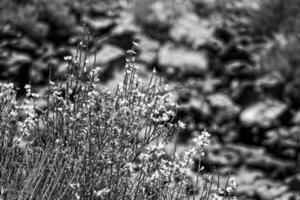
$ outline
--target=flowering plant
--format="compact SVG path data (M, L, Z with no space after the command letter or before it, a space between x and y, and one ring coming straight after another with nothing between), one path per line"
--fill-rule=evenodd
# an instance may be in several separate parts
M0 91L1 119L0 124L1 132L0 163L3 163L0 173L1 198L12 199L128 199L189 199L191 195L195 198L197 192L191 192L200 183L198 177L203 168L199 167L197 171L197 179L194 184L191 180L191 171L195 157L200 158L204 156L204 147L209 144L210 134L205 131L192 141L193 148L180 158L175 151L172 156L166 153L165 146L177 131L185 128L185 123L175 120L177 105L170 100L170 94L168 88L164 87L163 81L157 77L155 69L148 84L143 84L138 78L136 73L137 69L134 63L134 49L128 51L123 82L118 85L115 91L111 91L102 87L98 78L101 69L95 66L90 70L86 68L86 61L82 62L77 56L66 58L69 63L67 76L64 82L49 80L49 92L46 96L47 105L41 108L36 103L40 96L32 92L30 84L25 86L27 94L22 104L15 100L15 92L13 84L0 84ZM207 196L209 189L199 194L202 198ZM225 188L226 193L231 193L233 188ZM84 41L80 49L84 55Z

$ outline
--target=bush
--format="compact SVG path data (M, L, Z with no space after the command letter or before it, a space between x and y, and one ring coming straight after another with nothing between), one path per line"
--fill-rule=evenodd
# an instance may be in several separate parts
M154 69L150 82L143 85L136 75L137 69L134 64L133 49L128 51L123 82L119 84L115 91L110 91L101 87L98 77L101 69L95 66L89 71L86 67L85 57L86 41L82 41L77 52L80 57L65 57L69 64L65 82L52 80L51 76L49 82L49 93L44 97L47 103L47 107L39 107L37 103L40 95L33 92L30 85L26 85L26 96L22 102L16 100L16 92L12 83L0 85L0 104L1 108L0 119L0 161L1 165L0 174L1 199L61 199L188 199L194 188L200 184L199 173L202 169L200 165L197 169L197 180L194 187L190 180L190 170L194 163L193 158L201 159L204 153L204 148L209 142L209 134L205 131L192 141L193 148L181 158L175 153L171 156L165 153L164 146L176 132L184 128L182 121L174 122L177 106L170 101L169 94L161 79L157 77ZM204 198L222 195L229 198L235 183L231 182L225 185L225 190L218 185L216 189L212 187L212 179L208 179L211 183L206 185L199 194Z

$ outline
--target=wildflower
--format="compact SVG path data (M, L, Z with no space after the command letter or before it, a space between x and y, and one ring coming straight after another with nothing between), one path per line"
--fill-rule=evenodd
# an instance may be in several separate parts
M219 194L213 193L211 199L212 200L223 200L223 197L218 195Z
M65 56L64 59L65 61L69 61L72 60L72 56Z
M133 41L133 47L138 48L140 46L137 42Z
M235 177L230 177L228 185L226 188L226 192L228 193L232 193L237 187L237 183L234 178Z
M209 144L209 140L210 134L208 132L204 131L200 134L200 135L193 139L193 141L194 145L199 146L197 147L202 148L208 145Z
M153 74L156 74L157 72L155 66L153 69Z
M133 50L127 50L127 53L131 55L137 54L138 53Z
M102 189L98 191L94 191L94 192L97 197L104 198L110 191L111 190L107 188L103 188L105 189Z
M178 123L179 128L184 129L186 128L186 124L179 120Z

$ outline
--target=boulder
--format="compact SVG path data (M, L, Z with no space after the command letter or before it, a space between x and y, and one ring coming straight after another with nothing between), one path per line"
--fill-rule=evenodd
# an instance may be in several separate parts
M150 65L154 63L157 58L157 53L159 49L160 45L161 44L157 41L148 37L142 35L137 38L139 42L139 48L140 52L138 56L137 55L137 60L139 61Z
M109 64L114 61L121 59L125 54L125 52L121 49L113 45L107 44L105 44L101 49L94 54L91 54L87 59L87 67L90 68L94 66L94 60L96 55L95 65L101 67L101 66L105 66Z
M277 98L281 98L283 93L283 88L285 81L283 75L279 72L272 72L274 73L269 73L256 80L255 84L258 89L264 92L265 95L271 96Z
M247 81L237 80L233 80L235 81L231 81L231 83L230 90L232 91L230 96L241 106L244 107L246 107L258 101L260 97L260 92L253 82L254 81Z
M167 73L169 75L173 75L177 72L176 76L185 75L202 75L208 70L209 64L208 58L205 52L201 51L195 51L182 47L174 47L174 45L170 44L165 44L160 50L158 56L158 60L159 66L165 67L163 71Z
M252 65L247 62L243 61L236 60L232 61L231 61L225 64L224 69L225 74L231 76L239 78L244 77L252 77L255 73L255 69Z
M296 112L293 117L292 119L292 123L296 124L300 124L300 110L296 111Z
M18 65L23 65L31 63L32 61L31 57L27 54L25 53L17 52L13 52L10 56L7 62L8 65L10 66L20 64Z
M218 88L223 84L221 79L220 78L216 78L209 75L206 76L200 79L198 78L192 78L188 79L185 83L187 87L195 89L197 91L196 94L199 93L209 94L214 93L217 89Z
M92 30L97 31L101 31L109 29L114 27L116 23L115 22L113 19L109 18L103 18L105 17L97 18L85 17L84 20L86 22L88 26L92 28Z
M17 39L12 41L9 45L12 49L25 52L31 54L35 53L37 49L38 48L36 43L29 38L25 36L23 37L19 39L19 38Z
M282 183L274 181L274 180L266 178L262 178L262 179L256 181L253 186L254 186L255 189L254 190L259 199L274 199L280 196L284 193L287 192L288 189L286 185L282 185Z
M263 170L268 173L268 177L276 179L281 178L287 175L289 175L295 173L296 165L293 161L281 159L275 157L266 153L262 154L258 154L252 155L247 157L245 163L247 166L257 168Z
M135 4L135 15L136 21L142 25L146 26L165 27L167 28L171 26L180 13L179 8L177 8L178 4L164 1L141 1Z
M246 108L246 109L242 111L240 115L240 119L241 123L245 126L257 126L261 128L268 128L278 124L279 117L288 109L288 107L285 103L275 100L267 99L267 100L259 102L256 103Z
M224 27L219 27L215 28L215 29L213 33L214 37L221 41L222 43L227 44L229 43L234 39L235 35L233 31L228 28Z
M189 115L194 115L195 120L202 121L207 119L210 118L210 117L212 113L211 109L208 103L203 98L199 98L193 97L189 99L188 102L184 103L179 106L179 113L183 112L184 114Z
M52 26L50 27L54 27L58 30L59 29L68 29L64 31L66 31L69 33L74 27L76 24L76 18L69 7L62 2L60 1L46 1L42 4L41 5L40 16L44 21L49 23Z
M234 103L230 97L224 94L220 93L214 93L216 94L209 95L207 99L210 104L212 108L216 110L220 118L219 121L229 120L237 116L237 115L240 111L240 107Z
M213 108L222 109L228 109L237 107L231 99L230 97L225 94L221 93L216 93L208 96L208 100L211 105ZM238 110L236 111L240 110L238 108L234 110Z
M274 88L283 83L284 81L283 75L278 72L272 72L274 73L269 73L256 80L256 84L258 87L267 88Z
M241 163L242 159L238 153L238 152L235 151L231 149L227 148L223 146L215 145L216 146L211 145L210 147L207 147L208 152L207 153L207 163L206 164L221 166L235 166Z
M211 27L211 23L207 20L202 19L201 21L196 14L190 13L183 16L177 20L173 26L170 31L170 35L173 40L177 42L181 42L185 43L194 47L200 47L213 40L213 28Z
M21 30L26 34L32 39L39 42L46 39L49 35L50 29L49 25L43 22L28 22L24 21L22 24L21 22L17 25L20 30ZM34 25L30 24L32 23L36 23Z
M300 189L300 173L296 174L291 177L290 177L285 181L291 191L298 191L299 193Z
M137 26L134 22L134 18L132 14L131 13L123 12L120 15L119 21L118 19L116 26L113 29L111 33L113 36L118 35L122 35L127 34L129 33L133 35L134 34L138 32L140 32L140 27Z
M290 101L293 107L299 109L300 107L300 95L299 91L300 85L300 81L297 79L296 79L291 82L288 83L290 84L285 84L284 93L283 95Z

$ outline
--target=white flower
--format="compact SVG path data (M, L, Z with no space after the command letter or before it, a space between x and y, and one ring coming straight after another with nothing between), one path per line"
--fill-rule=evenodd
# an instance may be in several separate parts
M133 46L135 47L139 47L140 46L137 42L133 41Z
M153 69L153 73L156 74L157 72L155 66Z
M213 193L212 196L212 198L210 199L215 200L223 200L223 197L222 197L215 193Z
M27 84L23 87L27 90L31 89L31 85Z
M130 54L137 54L137 52L135 52L135 51L131 49L132 50L127 50L127 53Z
M64 59L66 61L70 61L72 58L72 56L65 56Z
M110 192L110 189L106 188L105 188L103 189L102 189L98 191L94 191L95 195L98 197L102 197L102 198Z
M186 128L186 124L184 123L180 120L179 119L178 124L179 128L184 129Z

